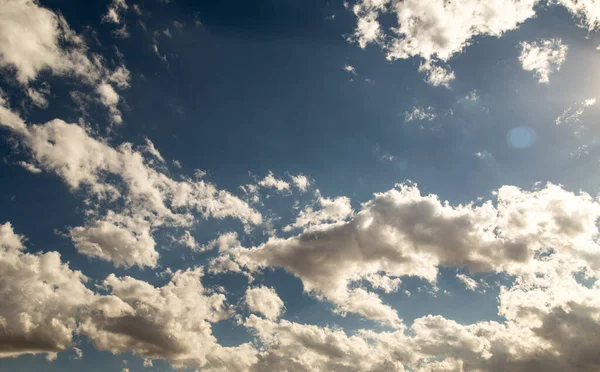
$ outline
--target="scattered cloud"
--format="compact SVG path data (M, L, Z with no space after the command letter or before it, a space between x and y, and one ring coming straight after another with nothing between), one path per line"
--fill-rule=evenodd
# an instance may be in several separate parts
M568 47L562 43L561 39L542 39L533 43L523 42L520 44L521 48L521 53L519 59L523 69L527 71L533 71L538 79L539 83L549 83L549 76L553 73L559 71L566 58Z
M436 60L444 62L449 60L472 42L473 37L480 35L487 35L499 37L505 32L517 28L520 23L534 16L534 6L538 0L515 1L485 3L475 0L452 2L437 0L420 1L416 0L360 0L351 8L357 19L357 25L351 40L356 41L362 49L369 44L377 44L383 48L389 60L404 59L419 57L425 61L420 70L426 72L426 80L432 84L447 86L454 77L453 73L439 66L431 65ZM379 21L379 15L390 12L395 17L397 25L385 31Z
M87 311L83 313L79 331L90 339L96 349L117 354L129 352L146 359L163 359L169 361L177 369L209 367L219 370L244 370L255 360L254 351L249 343L230 348L221 346L211 332L211 324L230 317L223 294L209 292L202 284L201 279L204 273L200 267L174 273L169 283L157 288L145 282L129 277L118 277L112 274L105 279L101 286L110 293L105 296L97 296Z
M63 17L40 5L34 0L10 0L4 4L0 10L0 67L9 67L14 69L18 83L27 91L29 96L36 105L43 107L47 105L44 92L32 89L29 85L36 80L40 72L47 71L59 76L69 76L77 78L83 82L94 87L99 96L100 101L109 109L113 121L119 123L121 119L120 113L117 108L119 97L113 88L107 82L114 73L106 66L102 57L89 51L84 39L73 31Z
M356 17L356 27L349 40L355 42L362 48L372 43L381 47L389 60L406 59L417 57L424 61L420 70L426 73L426 80L433 85L447 85L454 77L453 73L439 66L431 67L434 61L447 62L471 44L475 36L489 36L500 37L506 32L518 28L520 24L536 15L536 7L543 2L539 0L513 0L501 2L482 2L478 0L451 2L440 0L359 0L352 6L348 5ZM550 4L563 6L579 21L581 26L591 31L600 27L600 11L595 0L576 1L572 0L551 0ZM550 64L559 63L561 53L567 53L559 47L556 54L543 55L548 49L548 45L541 45L538 50L528 50L525 65L536 70L541 81L547 76L542 71L548 68L540 59L553 59ZM392 14L397 23L386 30L379 21L379 17L384 14Z
M351 65L347 64L343 66L343 70L354 76L356 76L357 75L355 67L354 67Z
M311 183L307 176L300 174L295 176L291 176L292 182L293 185L302 192L306 192L310 186L312 184Z
M570 107L565 110L555 121L556 125L566 124L571 125L581 122L581 117L584 113L586 108L593 106L597 103L595 98L590 98L578 103L574 107Z
M318 226L324 223L333 223L345 220L345 219L353 215L353 211L349 197L339 197L330 199L322 196L317 189L315 202L318 206L316 210L311 206L307 206L305 209L301 210L294 223L288 225L283 228L283 231L291 231L296 228L308 227L313 226Z
M425 72L425 81L433 86L443 86L449 89L451 83L455 78L454 72L445 67L426 62L419 66L419 72Z
M284 310L284 304L273 288L262 286L247 289L244 298L249 310L252 312L262 314L266 319L276 321Z
M475 291L478 287L478 283L475 280L468 276L464 274L457 274L456 277L460 280L467 290L471 291Z
M425 120L429 121L434 120L437 116L434 108L430 106L425 108L418 106L414 106L412 111L405 111L405 122L420 121Z
M392 280L404 276L415 276L435 284L439 267L465 268L472 272L501 272L515 275L525 270L537 254L553 247L555 252L569 255L594 270L600 268L600 255L594 253L597 248L594 236L599 232L595 222L600 216L600 203L585 194L573 194L551 184L542 189L529 192L510 186L504 186L495 193L496 202L489 201L477 206L471 204L454 206L442 202L434 195L422 196L416 186L404 184L384 193L376 194L374 199L364 204L350 221L313 227L298 235L286 239L272 237L265 243L253 248L235 248L225 252L223 259L251 272L273 267L280 267L300 278L306 291L321 296L335 304L340 312L356 312L366 317L389 324L398 324L396 312L378 300L377 294L360 289L352 289L350 284L359 280L370 280L373 274L384 275ZM362 303L376 308L359 307Z
M92 302L93 293L84 286L87 279L81 272L71 270L68 265L62 262L60 254L56 252L48 252L41 254L27 253L23 244L25 237L15 234L11 223L0 224L0 271L4 274L0 275L0 286L3 299L0 306L0 357L13 357L25 354L47 353L50 359L57 357L55 353L73 347L73 333L77 329L78 309Z
M268 175L264 178L258 182L258 185L265 188L273 188L280 192L289 191L290 187L289 183L281 179L276 178L273 173L269 171Z
M20 117L5 106L0 105L0 125L10 130L28 152L31 159L30 164L42 170L57 174L74 191L83 191L87 199L89 222L86 226L71 228L70 234L80 253L90 256L111 261L118 266L155 266L158 255L152 233L158 228L191 226L199 220L191 212L196 212L203 218L222 218L230 217L240 220L244 225L262 223L262 216L245 202L226 191L217 189L214 185L203 180L174 180L157 168L128 142L115 148L92 136L79 126L56 119L41 125L27 125ZM144 148L156 157L162 157L148 140Z
M121 24L121 19L122 13L126 11L129 8L125 0L112 0L108 7L107 13L102 17L103 21L117 24Z

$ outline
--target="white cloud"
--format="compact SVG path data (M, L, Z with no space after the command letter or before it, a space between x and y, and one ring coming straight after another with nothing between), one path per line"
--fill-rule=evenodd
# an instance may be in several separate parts
M190 232L186 230L179 238L173 238L173 242L174 241L193 250L201 250L201 248L194 237Z
M493 156L489 151L485 150L477 152L474 155L479 158L483 160L492 158Z
M311 184L310 180L304 175L300 174L295 176L291 176L292 181L293 185L297 188L302 192L306 192L310 186Z
M35 167L58 175L74 191L84 191L91 221L86 226L72 228L70 233L80 253L112 261L117 265L128 266L155 266L157 255L152 234L157 228L173 226L189 226L200 221L194 213L203 218L236 218L246 225L251 224L256 225L262 223L262 216L239 198L203 180L186 179L178 181L172 179L158 169L153 168L148 160L127 142L115 148L87 133L83 128L57 119L42 125L26 125L20 117L0 104L0 125L12 131L29 154Z
M274 188L278 191L288 191L290 188L290 184L287 182L283 180L279 179L276 178L272 172L269 172L267 176L261 180L258 184L263 187L268 188Z
M417 120L417 121L426 120L430 121L436 119L437 115L434 108L430 106L425 108L417 106L414 106L411 112L407 111L405 113L405 122L409 122Z
M156 244L151 234L150 225L145 219L116 214L110 212L101 220L97 220L86 226L71 228L69 234L78 252L89 257L94 257L113 262L115 266L122 266L127 268L136 265L140 267L148 266L155 267L159 256L155 248Z
M343 70L354 76L357 74L356 71L356 69L351 65L347 64L343 66Z
M120 119L120 114L116 106L119 100L118 95L105 80L112 80L119 79L118 86L123 87L123 71L118 70L111 72L104 64L104 59L100 56L89 52L84 40L71 29L64 18L41 6L35 0L6 0L0 8L0 67L6 67L14 69L17 80L26 90L35 104L43 107L47 105L46 98L40 92L27 87L30 83L36 79L41 71L48 71L55 75L64 76L73 76L94 87L99 96L101 101L110 110L112 119L118 123Z
M593 127L587 128L582 119L582 117L588 108L596 104L596 98L590 98L576 103L572 106L565 109L561 115L557 117L555 121L556 125L568 125L573 131L575 137L582 141L587 141L588 139L586 135L589 129L593 129ZM571 152L571 155L579 158L583 155L589 154L589 147L585 144L580 144L575 150Z
M364 49L369 43L381 46L390 60L418 57L424 60L423 66L431 66L430 62L439 61L446 62L469 46L476 36L489 36L500 37L506 32L518 28L520 24L535 16L536 7L546 2L539 0L482 1L478 0L455 1L435 0L358 0L352 9L357 19L355 31L351 39ZM581 25L591 31L600 27L600 11L596 0L550 0L549 3L564 6L574 17L579 19ZM428 74L427 81L433 84L446 85L454 78L452 73L438 66L433 69L420 69ZM397 22L386 30L379 21L381 14L391 14Z
M549 78L550 74L559 71L566 58L568 46L562 43L561 39L542 39L533 43L521 42L521 53L519 59L523 69L527 71L533 71L538 79L539 83L549 83Z
M158 150L156 148L153 143L150 139L146 138L145 140L146 144L144 147L145 150L155 158L161 162L161 163L165 163L165 160Z
M425 81L433 86L443 86L450 89L450 84L455 78L454 72L445 67L426 62L419 66L419 72L425 72Z
M333 223L344 220L353 214L353 210L348 197L339 197L331 199L323 197L317 189L316 198L316 204L318 204L318 209L315 210L312 206L308 206L302 210L301 210L294 223L286 226L282 229L285 231L290 231L296 228L318 226L324 223Z
M585 108L593 106L597 103L595 98L590 98L576 104L576 106L567 108L556 120L555 123L558 125L565 124L572 125L576 123L580 122L580 117L585 113Z
M0 9L0 66L6 67L11 66L16 68L17 78L24 85L35 79L40 70L48 69L58 74L65 74L70 72L81 73L89 79L96 80L99 74L98 67L87 58L85 48L81 39L72 32L64 19L46 8L39 6L37 2L30 0L7 0ZM62 41L71 45L69 49L63 48L58 44Z
M251 315L245 322L245 326L255 332L257 337L266 347L260 354L254 370L261 371L276 370L281 371L290 370L308 371L404 371L403 364L416 358L410 354L412 348L409 339L400 332L376 334L358 334L349 336L342 330L295 323L284 320L276 322ZM391 348L397 344L402 344L404 349L396 352L386 350L387 347Z
M0 224L0 295L2 299L0 303L0 357L10 357L27 354L47 353L50 359L57 357L54 353L71 348L73 344L72 336L77 327L78 309L90 302L93 294L84 284L87 279L81 272L72 270L62 261L58 252L50 252L35 254L26 253L23 245L24 237L15 234L10 223Z
M122 13L128 9L128 5L126 4L125 0L112 0L108 7L107 13L103 17L103 21L117 24L121 23L121 17Z
M118 94L110 84L102 83L96 87L96 91L100 98L101 103L106 106L109 111L111 115L111 119L114 123L119 124L123 122L120 110L117 108L120 98Z
M596 0L554 0L550 2L566 7L579 21L582 27L587 28L590 32L596 29L600 28L600 8Z
M478 284L475 280L468 276L464 274L457 274L456 277L464 284L465 288L469 290L470 291L474 291L478 288Z
M108 81L113 83L120 88L129 88L130 86L131 75L129 70L124 66L119 66L112 72L108 78Z
M35 105L39 107L44 108L48 107L48 100L46 96L49 94L49 90L43 90L39 89L27 88L27 94L31 100L34 104Z
M420 57L426 61L420 70L427 72L427 81L435 85L448 85L455 75L442 67L430 65L435 60L447 61L460 52L472 42L473 37L480 35L501 36L504 32L517 28L520 23L535 15L533 7L538 0L484 1L474 0L451 2L439 0L360 0L352 9L357 18L357 25L353 37L362 49L372 42L382 46L390 60ZM379 15L388 12L395 16L397 24L389 30L384 30L378 20Z
M277 319L285 309L283 301L279 297L274 289L263 286L250 288L247 288L244 299L250 311L256 313L262 314L266 319L273 320Z
M73 352L74 350L75 356L74 355L73 359L80 360L83 358L83 351L80 349L76 347L73 347Z
M300 278L305 290L334 303L340 312L351 311L391 324L397 321L387 305L380 304L378 312L349 307L355 297L373 297L363 303L376 305L376 295L350 290L350 284L361 280L381 281L382 275L392 280L405 276L417 276L432 283L436 282L439 266L465 268L472 272L505 272L513 275L522 272L538 253L552 249L557 252L570 255L594 271L600 269L599 247L595 239L599 232L595 222L600 216L600 203L585 193L574 194L550 184L543 188L528 192L512 186L504 186L495 193L496 202L488 201L480 205L473 204L452 206L439 200L435 195L422 196L416 186L404 184L384 193L376 194L374 199L364 204L350 221L307 230L299 235L285 239L272 237L265 243L253 248L238 247L225 252L218 262L252 273L269 267L281 267ZM380 276L375 280L373 274Z
M250 344L244 344L237 347L222 347L211 332L211 324L230 317L223 294L211 293L201 283L203 272L200 267L174 273L170 282L161 287L155 287L145 282L129 277L120 278L111 273L104 281L102 286L111 292L105 296L98 296L91 306L89 311L81 315L80 332L88 337L98 350L109 351L115 354L129 352L146 359L163 359L168 361L176 368L204 368L218 370L247 370L249 364L255 361L254 350Z
M34 174L38 174L42 172L42 170L30 163L23 161L19 161L18 164L28 171Z

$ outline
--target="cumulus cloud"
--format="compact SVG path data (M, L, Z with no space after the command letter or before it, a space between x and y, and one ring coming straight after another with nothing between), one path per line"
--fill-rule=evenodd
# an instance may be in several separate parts
M306 192L310 186L312 184L311 183L307 176L300 174L295 176L291 176L292 182L293 185L302 192Z
M146 266L155 267L159 256L155 248L156 244L151 234L150 223L142 218L115 214L111 211L104 219L94 221L86 226L72 228L69 233L72 240L79 253L83 254L89 257L99 258L111 262L116 266L130 267L136 265L142 267Z
M600 8L596 0L553 0L552 3L564 6L579 20L581 26L585 28L590 32L596 29L600 28Z
M300 324L282 320L276 322L251 315L245 322L246 327L255 331L256 335L267 347L259 353L256 370L275 369L373 371L460 371L465 370L498 372L503 371L529 371L533 370L581 372L596 369L600 361L595 351L599 345L600 311L597 280L591 285L581 285L574 275L582 269L569 255L553 254L535 258L525 271L518 275L512 284L502 287L499 299L499 315L507 318L505 322L485 321L464 325L440 316L427 315L416 319L408 329L402 327L394 332L379 332L371 330L361 330L351 335L337 329Z
M549 78L550 74L559 71L566 58L568 46L562 43L561 39L542 39L533 43L521 42L521 52L519 59L523 69L527 71L533 71L537 78L539 83L549 83Z
M326 198L322 196L318 190L317 191L315 204L319 205L315 210L312 206L308 206L302 210L301 210L294 223L288 225L283 228L284 231L290 231L296 228L315 226L318 226L324 223L333 223L344 220L353 214L353 210L348 197Z
M425 61L420 70L426 73L426 80L434 85L448 85L455 75L441 66L432 67L432 62L438 61L446 62L469 46L476 36L490 36L499 37L507 32L518 28L520 24L536 15L536 6L546 2L535 0L486 1L475 0L460 1L430 0L358 0L351 8L356 17L356 27L350 39L363 48L370 44L380 45L389 60L406 59L417 57ZM600 11L596 0L577 1L573 0L551 0L547 3L564 7L579 21L581 26L591 31L600 27ZM397 22L386 30L378 20L382 14L391 14ZM528 64L533 67L540 56L529 55Z
M534 6L538 0L484 2L477 0L450 2L442 0L428 0L424 1L414 0L360 0L351 8L358 19L353 39L363 48L372 43L378 44L385 50L387 58L391 60L419 57L425 61L421 70L427 73L426 80L434 85L448 85L455 75L443 67L431 65L432 60L447 61L460 52L472 42L473 37L480 35L500 36L507 31L517 28L519 24L535 15ZM397 25L385 31L378 20L380 15L389 12L395 17Z
M71 348L73 344L73 334L77 328L78 309L92 301L93 293L85 287L86 278L81 272L71 270L68 265L62 262L59 252L50 252L35 254L27 253L23 244L24 237L14 233L11 223L0 224L0 295L3 299L0 303L0 357L12 357L24 354L48 353L50 358L56 358L54 353Z
M256 313L262 314L266 319L275 320L279 317L284 310L284 303L279 297L274 289L263 286L259 286L261 287L247 288L244 299L250 311Z
M88 48L83 38L74 32L63 17L42 6L36 0L6 0L0 10L0 67L14 69L17 81L24 87L35 104L43 107L47 105L45 97L39 92L28 87L31 82L37 79L40 72L48 71L55 75L64 76L73 76L94 87L100 100L109 110L113 121L119 123L121 119L117 106L119 97L106 80L114 79L115 74L122 74L118 69L113 73L104 64L104 60L101 56L89 52ZM116 82L121 87L122 83ZM116 0L117 4L122 1Z
M223 294L214 293L210 294L203 286L201 280L203 273L201 267L174 273L170 282L158 288L147 283L130 277L118 277L112 274L104 280L103 287L109 291L108 295L98 297L91 305L89 312L82 315L80 331L87 336L98 350L105 350L116 354L131 352L146 359L163 359L168 361L176 368L198 368L205 367L217 370L247 370L249 364L254 361L254 353L250 343L230 348L221 346L211 332L211 324L229 317Z
M95 138L79 126L57 119L41 125L28 125L16 114L0 104L0 125L10 130L28 152L35 167L56 174L74 191L84 191L91 218L87 226L71 228L70 234L80 253L107 260L123 266L154 266L158 257L152 233L160 227L189 226L198 222L196 215L206 218L236 218L244 224L261 224L262 216L239 198L203 180L175 180L153 167L147 159L129 143L124 143L115 149L101 139Z
M290 188L290 184L287 182L281 179L276 178L272 172L269 172L267 176L258 182L258 184L262 187L269 188L273 188L280 192L283 191L288 191Z
M433 64L429 62L419 65L419 72L425 72L425 81L433 86L443 86L449 89L451 83L455 78L455 74L449 68L438 65Z
M503 272L516 275L526 268L536 255L549 249L569 254L594 270L600 268L598 248L595 238L598 233L596 222L600 214L600 203L585 193L573 194L551 184L533 191L525 191L513 186L504 186L495 193L495 202L452 206L433 195L422 196L415 185L403 184L387 192L376 194L374 199L364 204L351 220L308 230L298 235L286 239L273 237L265 243L253 248L234 248L224 253L221 262L227 262L231 266L251 272L271 267L282 267L302 280L305 290L322 297L337 305L340 312L351 311L392 324L398 321L387 305L375 302L376 296L351 289L350 283L373 280L373 274L395 279L405 276L419 277L432 283L436 283L439 266L465 268L472 272ZM373 297L363 303L378 307L377 311L349 307L357 297L364 298L368 296Z

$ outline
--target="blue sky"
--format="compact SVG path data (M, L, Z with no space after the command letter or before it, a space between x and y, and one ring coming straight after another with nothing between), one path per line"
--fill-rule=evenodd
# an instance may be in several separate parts
M218 371L503 371L507 370L588 371L600 368L595 351L600 342L600 252L598 229L600 180L596 173L599 151L600 5L597 0L444 1L440 0L260 1L111 0L87 2L0 0L0 297L0 371L168 371L176 369Z

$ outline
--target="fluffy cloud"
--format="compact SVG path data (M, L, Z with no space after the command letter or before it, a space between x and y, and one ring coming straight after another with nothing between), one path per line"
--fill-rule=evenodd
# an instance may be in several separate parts
M71 348L73 344L73 334L77 328L78 310L92 300L93 293L84 285L87 279L81 272L71 270L66 263L61 262L60 254L53 252L34 254L25 252L22 236L15 234L10 223L0 224L0 295L3 299L0 303L0 357L11 357L26 354L49 353L50 358L55 358L54 353Z
M239 198L202 180L197 181L189 179L175 180L162 173L160 168L154 168L147 159L128 142L114 149L101 139L94 138L81 127L57 119L41 125L26 125L19 116L0 104L0 125L10 130L28 151L35 166L43 170L57 174L73 191L84 191L88 198L89 213L91 220L88 225L71 229L70 234L80 253L112 261L117 265L128 266L155 266L158 258L152 233L157 228L173 226L189 226L197 221L195 213L204 218L237 218L245 224L259 224L263 221L260 214Z
M287 182L283 180L279 179L276 178L272 172L269 172L267 176L257 183L261 186L267 188L273 188L277 190L278 191L286 191L290 189L290 184Z
M85 335L97 349L118 353L131 352L146 359L165 359L177 368L188 367L219 371L234 370L249 370L249 366L256 362L256 352L250 344L244 344L237 347L222 347L211 333L211 324L231 316L223 295L207 290L201 283L203 272L200 267L173 273L170 282L158 288L147 283L130 277L120 278L112 274L105 279L100 289L107 291L106 295L94 293L85 286L87 278L79 272L72 270L62 262L57 252L35 254L25 253L22 236L15 234L9 222L0 226L0 290L3 300L0 305L0 357L12 357L24 354L47 353L51 359L56 358L56 353L73 347L73 333Z
M249 310L252 312L262 314L266 319L275 320L280 316L284 309L284 304L273 288L262 286L259 287L249 288L246 291L244 298Z
M306 192L310 186L311 184L310 180L304 175L298 174L300 175L292 176L291 177L293 185L297 188L302 192Z
M121 114L117 106L119 102L120 97L119 96L111 85L106 83L102 83L97 86L96 90L98 94L103 105L107 107L111 115L112 121L118 124L122 124L122 119Z
M171 281L162 287L155 287L145 282L129 277L119 278L112 274L104 280L103 287L111 292L107 295L98 297L91 306L89 312L82 315L80 331L89 338L97 349L109 351L116 354L130 352L146 359L165 359L177 368L196 368L205 367L217 370L246 370L255 359L253 349L248 343L234 348L221 347L211 332L211 324L229 317L223 294L212 294L205 289L201 282L204 271L200 268L174 272Z
M587 28L590 32L600 27L600 8L596 0L553 0L550 2L566 7L575 17L579 19L581 26Z
M341 330L294 323L283 320L277 322L250 316L245 323L266 346L260 353L255 370L341 370L404 371L408 369L421 372L432 371L529 371L533 370L578 372L595 370L600 363L596 350L600 342L600 308L597 276L593 278L595 283L586 286L579 283L575 276L582 267L567 255L553 254L536 258L524 273L519 274L511 285L501 288L499 314L507 319L504 323L485 321L464 325L440 316L427 315L415 320L409 329L401 328L393 332L379 332L363 329L350 336Z
M363 48L372 42L382 46L390 60L420 57L426 61L419 70L427 72L426 80L433 85L447 85L454 77L453 73L442 67L430 64L434 60L447 61L460 52L471 43L473 37L480 35L500 36L507 31L517 28L519 24L535 15L534 6L539 0L483 1L475 0L451 2L440 0L359 0L352 9L358 19L353 38ZM389 30L384 30L378 20L380 15L388 12L395 16L397 25Z
M422 196L416 186L403 184L385 193L376 194L374 199L364 204L361 209L350 221L317 226L291 238L271 238L265 243L253 248L236 247L228 250L220 260L237 269L244 268L251 272L270 267L281 267L300 278L306 291L322 296L337 305L340 312L352 311L388 324L397 324L398 320L393 310L377 300L377 296L363 289L350 289L350 283L361 281L381 281L381 275L392 280L405 276L417 276L435 284L439 266L465 268L473 272L497 271L515 275L526 269L536 255L551 248L557 252L567 253L594 271L600 268L600 256L595 238L598 233L596 222L600 214L600 203L586 194L574 194L550 184L543 188L527 192L512 186L504 186L495 193L495 202L452 206L433 195ZM375 309L359 308L355 306L363 303ZM358 301L369 296L369 301Z
M443 86L449 89L451 83L455 78L455 74L449 68L430 63L432 62L428 62L424 63L419 66L419 72L425 72L425 81L433 86Z
M265 346L252 370L257 371L288 370L306 371L310 370L377 371L403 371L403 363L412 360L410 340L400 332L382 335L378 334L368 335L360 334L349 336L341 330L295 323L284 320L275 322L252 315L245 322L245 326L254 331L257 337ZM406 342L402 351L394 354L387 351L384 339L386 335L393 344Z
M420 70L426 73L426 80L433 85L448 85L455 75L444 67L432 65L434 61L446 62L464 50L476 36L489 36L500 37L506 32L518 28L521 23L535 16L536 6L547 2L539 0L482 1L478 0L458 1L432 0L358 0L352 9L357 19L356 27L351 40L356 41L361 48L373 43L381 46L390 60L418 57L425 61ZM591 31L600 27L600 11L596 0L577 1L573 0L551 0L546 3L565 7L575 18L579 19L581 25ZM536 69L544 69L542 62L535 62L542 58L548 47L542 45L540 50L528 53L527 65ZM396 24L386 30L379 22L379 17L383 14L391 14L396 18ZM556 57L551 54L545 57L556 58L552 63L557 63L563 51L559 48ZM539 78L543 79L543 73L539 73Z
M533 43L521 42L521 53L519 59L523 69L527 71L533 71L538 79L539 83L549 83L549 75L559 70L566 59L566 56L568 47L562 43L561 39L542 39Z
M317 197L315 203L319 207L315 210L312 206L308 206L302 210L301 210L294 223L286 226L282 229L285 231L290 231L296 228L315 226L328 222L332 223L345 220L353 214L353 210L348 197L339 197L331 199L323 197L317 189Z
M110 111L112 120L116 123L121 123L120 113L117 107L119 96L107 82L119 78L117 85L124 88L122 70L110 71L104 64L103 57L90 53L83 39L72 30L64 18L41 6L34 0L6 0L0 9L0 67L14 69L18 82L25 87L28 94L37 105L46 106L45 97L38 91L28 88L29 84L36 79L41 71L48 71L55 75L66 76L75 76L87 84L94 86L100 100Z
M0 55L0 67L12 67L16 69L17 78L22 84L26 84L35 79L40 70L48 69L57 74L76 73L90 80L97 80L101 74L99 65L87 58L85 47L82 40L71 31L65 20L51 11L40 6L35 0L7 0L0 11ZM69 43L71 48L62 48L60 43Z
M133 265L155 267L158 260L158 253L155 249L155 242L151 234L150 224L142 218L120 215L110 212L104 219L93 221L90 225L83 227L75 227L70 230L70 236L78 252L89 257L93 257L113 262L115 266L132 267Z

